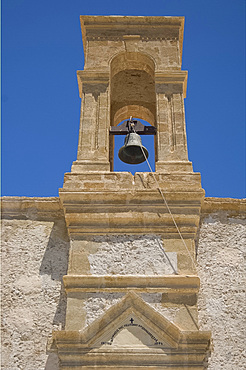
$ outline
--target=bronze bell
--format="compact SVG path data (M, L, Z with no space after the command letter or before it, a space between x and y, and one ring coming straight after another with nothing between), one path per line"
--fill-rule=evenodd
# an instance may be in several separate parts
M125 139L124 146L119 149L118 155L121 161L125 163L132 164L139 164L145 161L149 154L146 148L142 146L142 144L141 137L136 133L130 133L128 134L127 134ZM145 154L145 156L144 157L143 150Z

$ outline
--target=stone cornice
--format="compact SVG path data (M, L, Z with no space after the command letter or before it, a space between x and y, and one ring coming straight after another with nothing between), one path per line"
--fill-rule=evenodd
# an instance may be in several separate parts
M148 17L138 16L80 16L82 35L84 49L84 53L86 53L86 49L87 39L91 37L101 37L102 35L108 39L115 36L116 33L118 37L121 35L138 35L142 38L149 37L150 34L153 39L167 39L178 38L179 40L180 60L182 60L183 34L184 30L184 17L171 17L150 16Z
M246 213L246 198L242 199L226 198L220 198L208 197L206 198L205 198L201 208L202 213L212 213L220 211L232 211L236 214L240 214L242 215Z
M151 293L156 292L165 293L172 293L191 294L198 293L200 284L200 280L197 276L191 275L180 275L148 276L126 276L122 275L110 276L75 275L65 275L63 279L66 292L96 292L100 291L113 292L126 292L132 290L136 292L147 292Z
M1 198L1 215L2 219L23 219L36 220L53 221L64 217L63 209L58 197L43 197L45 198L37 197L9 197L6 196Z
M95 85L101 84L108 85L110 76L108 71L77 70L77 75L78 85L80 98L82 98L82 88L83 84L88 84ZM178 71L157 71L155 74L155 81L156 85L167 84L171 85L178 84L183 85L183 89L184 99L186 96L188 75L188 71L182 71L176 70Z
M110 172L100 173L92 172L90 173L75 173L65 174L64 185L59 193L64 209L67 227L71 237L78 238L83 234L103 234L107 233L120 234L136 234L151 233L164 234L168 237L177 237L177 230L161 196L151 173L137 173L133 176L126 172ZM166 199L184 238L193 238L199 224L201 203L204 196L204 191L201 187L200 180L200 174L190 173L177 173L173 174L155 173L158 183L164 194Z
M109 83L109 72L101 71L102 72L94 71L79 70L78 72L77 70L77 79L78 83L79 93L80 98L82 98L82 88L83 84L97 85L100 84L108 85Z
M183 89L184 99L186 96L187 87L188 71L168 71L166 72L156 72L155 75L155 81L156 85L159 84L181 84L183 85Z
M1 199L1 219L36 219L40 217L45 220L47 219L64 217L63 212L63 208L58 197L27 197L7 196L3 196ZM221 198L208 197L204 199L201 210L202 214L211 213L221 211L232 211L236 214L240 215L240 214L244 215L246 212L246 199ZM85 203L83 207L86 207Z

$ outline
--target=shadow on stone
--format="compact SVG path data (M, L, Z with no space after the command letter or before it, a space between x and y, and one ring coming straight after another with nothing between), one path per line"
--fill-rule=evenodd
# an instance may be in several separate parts
M70 244L64 219L55 221L52 229L47 247L42 260L39 272L40 272L40 275L47 275L47 285L50 285L50 279L61 282L61 286L60 290L59 299L56 310L53 320L52 325L55 330L57 328L64 329L65 327L66 309L66 302L67 300L65 290L63 284L63 276L67 274L68 264L69 250ZM58 356L54 353L50 353L45 366L45 370L59 370L59 363ZM49 286L49 290L52 290L52 286ZM54 295L58 293L55 291Z
M61 281L63 277L67 272L68 265L69 247L70 245L66 227L64 220L55 221L50 235L48 244L41 263L40 270L40 275L49 275L52 280Z
M43 370L58 370L59 368L59 362L58 355L56 353L53 353L49 354L45 367L45 369Z

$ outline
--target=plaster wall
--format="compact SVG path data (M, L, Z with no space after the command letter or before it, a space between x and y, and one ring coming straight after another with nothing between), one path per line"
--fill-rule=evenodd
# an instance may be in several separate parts
M245 220L238 216L231 215L231 212L223 211L204 214L201 223L197 254L198 270L198 274L201 280L200 294L198 300L199 322L201 330L212 330L212 349L208 367L209 370L221 370L242 369L246 368L245 333L246 322L245 301L245 275L246 227Z
M74 274L105 275L160 275L173 274L177 269L177 253L168 251L164 252L162 240L159 236L151 235L134 236L130 235L108 235L104 236L98 236L85 240L75 240L71 242L71 245L69 273Z
M33 369L58 370L58 361L56 355L46 353L47 339L53 330L64 328L65 322L66 298L62 286L62 276L67 273L69 242L62 213L48 217L39 217L40 209L32 203L32 207L9 215L3 211L2 234L2 370ZM201 280L201 286L198 301L199 325L201 330L212 330L212 349L208 364L208 370L239 369L246 367L246 360L244 346L245 307L244 276L243 262L246 228L245 221L240 212L205 210L202 215L197 248L198 274ZM91 261L91 274L113 273L109 269L111 265L118 269L121 265L112 259L117 256L117 250L122 254L130 274L136 260L136 274L140 264L148 266L153 258L153 237L148 237L130 240L128 252L124 252L125 236L116 239L112 237L101 240L101 236L95 239L101 246L88 257ZM86 293L84 307L87 312L85 325L89 324L99 317L111 306L122 298L122 293ZM142 299L170 320L185 329L187 324L190 328L190 323L181 322L177 316L180 311L175 302L166 304L165 294L156 294L142 293ZM104 262L108 247L118 246L116 252L111 254L111 264ZM155 250L157 262L153 262L152 268L158 267L161 260L160 252ZM141 261L134 253L142 250ZM127 253L130 253L132 266L127 259ZM101 271L99 265L101 260L105 270ZM191 311L194 302L188 302Z
M33 212L29 213L29 219L4 219L2 223L2 250L1 254L2 266L2 326L1 330L2 350L2 360L1 369L8 370L35 370L54 370L58 369L58 360L56 354L47 355L46 351L47 339L51 334L53 329L60 329L64 326L65 320L66 298L61 284L62 276L66 274L68 257L69 243L64 220L61 218L54 221L46 221L34 220L35 208Z

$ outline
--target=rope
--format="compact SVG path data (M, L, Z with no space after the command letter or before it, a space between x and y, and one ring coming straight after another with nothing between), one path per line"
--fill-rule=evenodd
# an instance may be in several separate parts
M141 142L141 149L148 166L157 186L157 190L158 190L171 217L174 224L183 243L189 255L196 272L197 272L195 262L191 254L190 253L188 248L175 220L172 214L164 195L160 187L155 175L147 158L144 151ZM171 260L169 259L167 254L164 249L161 245L159 240L157 239L156 238L157 243L164 253L175 274L178 275L178 273L171 262ZM188 306L184 303L183 304L187 311L193 323L199 332L199 328ZM131 123L131 126L134 132L136 133L134 125L134 123ZM130 122L132 122L132 117L130 117Z
M194 267L195 271L197 271L196 267L195 262L188 248L182 235L174 218L170 209L163 193L161 189L154 173L143 149L142 142L140 146L142 151L142 152L147 163L151 173L154 179L157 186L157 190L158 190L170 215L174 224L181 239L188 253ZM134 132L135 133L136 133L134 125L134 123L131 123L131 126ZM130 122L132 121L132 117L130 117Z

